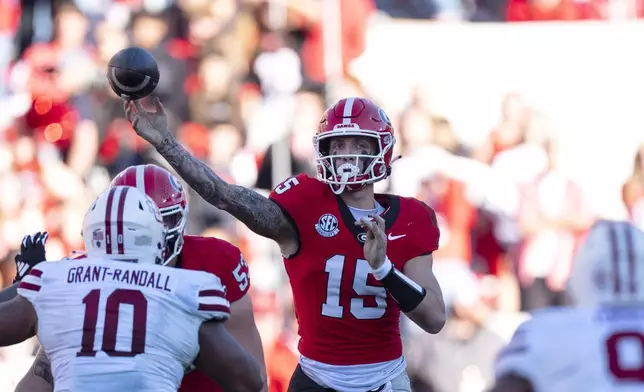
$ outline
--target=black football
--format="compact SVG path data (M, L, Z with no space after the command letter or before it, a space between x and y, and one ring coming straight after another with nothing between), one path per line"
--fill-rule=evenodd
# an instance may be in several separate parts
M143 98L151 94L157 86L160 76L157 61L147 50L139 47L128 47L116 53L110 60L108 64L107 78L113 91L123 99L136 100Z

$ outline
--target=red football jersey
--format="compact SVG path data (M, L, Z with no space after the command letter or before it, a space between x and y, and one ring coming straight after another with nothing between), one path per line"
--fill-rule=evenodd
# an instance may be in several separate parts
M299 325L299 350L302 355L319 362L334 365L347 365L368 364L393 360L403 355L399 326L400 308L380 282L370 273L371 269L364 257L363 248L365 233L363 229L354 225L355 220L348 206L326 184L303 174L288 179L274 189L270 196L296 225L299 237L299 252L283 261L292 287L295 310ZM376 195L376 199L386 209L383 215L389 240L387 250L388 256L398 270L403 271L407 261L421 255L430 254L438 248L439 232L433 210L418 200L390 195Z
M211 237L186 236L184 238L184 244L177 267L186 269L204 271L212 273L219 277L222 283L226 288L226 297L231 304L242 298L248 291L250 287L250 277L247 265L243 258L239 249L226 241ZM217 392L222 391L207 375L198 371L194 371L187 374L183 379L179 392Z

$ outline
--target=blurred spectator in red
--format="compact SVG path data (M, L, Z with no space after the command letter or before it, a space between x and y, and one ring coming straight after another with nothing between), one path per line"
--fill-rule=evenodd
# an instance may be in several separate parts
M467 198L467 185L461 181L441 175L435 175L421 181L416 198L424 201L435 210L441 231L441 243L439 248L434 254L435 259L442 259L459 260L469 264L472 259L472 245L471 232L476 219L476 210ZM451 125L446 118L432 118L432 140L434 144L450 154L461 155L463 148L454 134ZM415 142L411 139L406 142Z
M484 163L491 164L500 152L509 150L523 143L525 139L525 134L530 116L530 111L525 104L522 97L517 92L508 92L503 99L499 121L482 146L474 153L474 157ZM480 208L477 212L476 223L472 234L474 252L477 256L484 260L487 267L487 273L498 275L507 275L511 273L509 263L506 257L506 246L499 241L496 234L497 217Z
M434 260L442 259L459 260L469 263L472 259L471 238L471 229L476 216L476 211L466 198L466 185L459 181L441 176L435 176L423 181L421 192L416 198L423 200L435 210L441 232L440 247L434 254Z
M8 32L13 34L17 29L20 17L20 2L16 0L0 0L0 33Z
M555 140L549 138L543 142L543 148L547 158L547 167L537 178L522 189L518 218L519 224L524 236L520 250L517 270L522 294L522 303L524 310L529 311L551 306L561 306L567 303L565 292L565 284L570 271L574 253L580 237L591 224L592 217L585 204L581 189L561 171L558 165L558 147Z
M283 328L276 338L266 351L266 357L271 359L267 362L268 392L287 392L291 377L298 363L299 355L297 347L298 341L296 318L289 315L285 320ZM286 313L290 313L293 309L287 309Z
M98 130L92 118L92 107L87 95L95 79L97 72L92 48L84 45L89 26L86 18L73 3L62 3L56 10L54 25L54 40L47 44L35 44L24 53L23 63L30 71L29 87L33 99L31 108L24 117L22 124L25 132L35 132L36 141L55 143L60 150L61 158L66 162L70 169L80 176L86 175L94 163L98 146Z

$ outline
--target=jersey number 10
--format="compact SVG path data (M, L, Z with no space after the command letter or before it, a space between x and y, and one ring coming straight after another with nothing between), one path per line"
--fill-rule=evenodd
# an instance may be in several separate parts
M626 331L613 334L606 341L606 346L608 363L610 371L617 380L627 382L627 381L636 382L644 382L644 334L637 332ZM620 349L624 349L623 343L628 343L629 340L632 344L634 350L637 345L636 350L640 352L636 354L639 363L636 363L631 366L626 367L622 362L620 354Z
M147 316L148 304L147 300L141 291L128 289L115 289L107 298L105 309L105 317L103 329L103 338L101 351L112 357L131 357L144 353L146 340ZM76 355L92 357L97 354L94 350L96 330L98 319L101 289L93 289L83 299L85 310L81 349ZM116 351L116 344L119 313L121 304L127 304L132 306L132 314L131 351Z

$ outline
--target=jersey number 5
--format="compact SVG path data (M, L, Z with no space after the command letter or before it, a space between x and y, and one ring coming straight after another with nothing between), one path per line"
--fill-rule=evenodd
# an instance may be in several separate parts
M609 336L606 342L607 355L609 370L617 380L627 382L644 382L644 335L638 332L624 331ZM620 352L625 353L631 350L631 354L636 354L628 362L624 360L625 355L621 357Z
M385 314L387 305L386 299L387 293L385 287L372 286L367 284L367 279L371 269L367 261L362 259L357 259L355 273L353 279L353 291L360 296L370 296L375 299L376 307L366 307L363 298L350 298L350 313L357 319L379 319ZM344 313L344 307L340 305L341 285L345 261L345 256L341 255L336 255L326 260L325 271L328 275L326 301L322 306L322 315L335 318L342 318Z
M240 261L236 268L233 271L233 276L238 284L241 292L244 292L247 288L249 283L248 274L247 272L248 268L247 264L241 255Z
M296 177L291 177L284 181L280 184L275 187L274 191L278 194L282 194L290 189L294 186L300 185L299 184L299 182Z
M131 357L144 353L146 340L147 316L148 304L147 300L141 291L126 289L115 289L107 298L105 309L105 319L103 329L103 338L101 351L112 357ZM96 329L98 318L101 289L93 289L82 299L85 306L85 311L81 349L76 355L93 357L97 354L94 350ZM132 306L132 316L131 351L116 351L117 331L120 307L121 304L127 304Z

